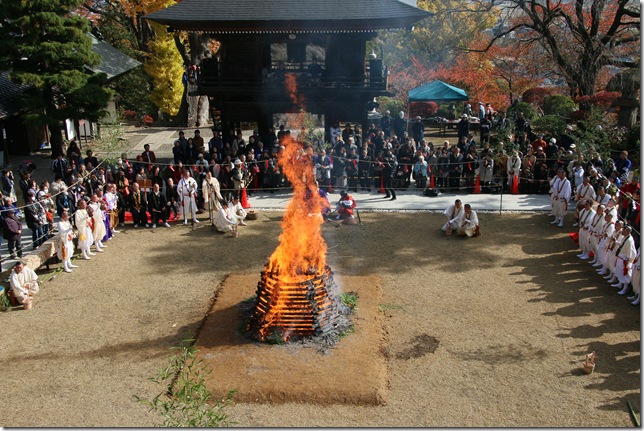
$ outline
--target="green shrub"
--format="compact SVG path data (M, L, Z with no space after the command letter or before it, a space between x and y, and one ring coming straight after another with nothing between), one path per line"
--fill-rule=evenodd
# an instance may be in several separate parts
M552 95L544 98L543 107L544 115L554 115L559 116L565 118L569 118L570 114L578 109L577 105L570 97L563 95Z
M546 135L554 136L558 137L564 133L567 123L564 117L556 115L548 114L550 115L545 115L532 121L531 125L532 127L532 131L537 134L542 133Z
M538 117L538 113L537 108L533 105L529 103L524 102L520 102L516 104L509 107L507 111L508 118L514 118L514 114L516 111L518 119L518 112L524 112L525 118L531 122L534 119Z

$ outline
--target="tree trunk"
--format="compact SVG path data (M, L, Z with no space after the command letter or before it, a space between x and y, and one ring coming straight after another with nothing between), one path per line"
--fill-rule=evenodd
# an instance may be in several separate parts
M51 157L54 159L58 157L59 154L64 156L63 143L63 138L62 131L60 125L54 126L49 125L48 128L50 132L50 142L52 153Z

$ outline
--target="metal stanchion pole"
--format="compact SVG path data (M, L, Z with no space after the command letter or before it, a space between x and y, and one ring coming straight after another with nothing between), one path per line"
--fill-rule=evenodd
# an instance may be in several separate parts
M501 185L500 187L501 191L500 200L499 214L502 215L502 207L503 191L504 187L503 185L503 181L501 181Z

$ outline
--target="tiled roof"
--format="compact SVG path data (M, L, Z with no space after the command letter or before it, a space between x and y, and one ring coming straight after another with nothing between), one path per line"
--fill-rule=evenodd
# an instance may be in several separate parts
M15 83L9 79L10 71L0 71L0 118L4 118L11 115L18 113L19 110L16 103L16 98L21 95L28 86Z
M101 62L97 67L88 68L93 72L102 72L106 74L108 81L112 80L141 65L141 63L125 54L109 44L96 38L93 34L89 34L93 44L92 48L93 52L100 54L102 58Z
M166 25L177 30L191 30L217 33L292 32L335 32L370 31L407 27L431 14L400 0L184 0L179 3L162 10L146 15L145 18Z

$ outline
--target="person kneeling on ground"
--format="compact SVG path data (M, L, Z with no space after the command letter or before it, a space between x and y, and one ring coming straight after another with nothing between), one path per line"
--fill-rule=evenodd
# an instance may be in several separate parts
M472 237L472 236L476 237L480 236L480 226L478 218L476 212L472 210L470 204L464 204L464 213L461 219L461 225L458 232L460 236Z
M247 225L244 221L247 215L247 213L242 206L239 199L238 195L233 195L231 203L229 205L229 214L231 219L235 220L240 225L245 226Z
M216 227L219 232L233 232L237 230L237 225L236 220L229 216L229 203L224 200L221 203L221 207L216 214L214 222Z
M442 231L444 231L448 236L451 235L454 230L458 231L464 212L464 210L460 199L456 199L454 204L449 206L444 212L444 214L447 218L447 222L442 226Z
M338 214L335 220L351 218L354 218L353 212L356 205L355 201L345 190L340 192L341 197L336 206L336 210Z
M25 267L23 263L19 261L15 265L10 275L10 285L13 291L14 297L21 303L29 302L33 295L39 292L39 286L37 282L38 277L32 269Z

